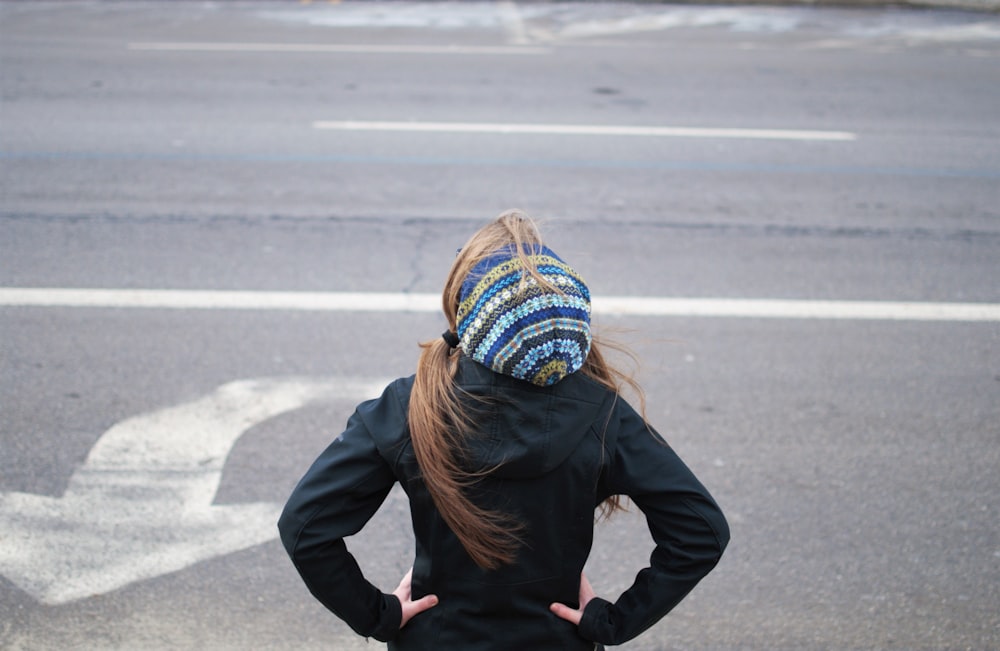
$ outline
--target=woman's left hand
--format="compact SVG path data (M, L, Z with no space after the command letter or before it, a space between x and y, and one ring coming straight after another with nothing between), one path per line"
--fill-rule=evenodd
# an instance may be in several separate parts
M439 599L434 595L428 595L416 600L412 600L411 588L412 570L412 566L392 594L398 598L401 604L402 610L402 619L399 627L402 628L416 615L437 605Z

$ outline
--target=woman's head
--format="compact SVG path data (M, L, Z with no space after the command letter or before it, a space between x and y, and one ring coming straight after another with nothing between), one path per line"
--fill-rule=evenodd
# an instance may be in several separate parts
M443 294L443 307L451 329L456 332L465 354L496 372L544 386L553 384L582 367L591 347L589 290L581 277L544 244L534 222L521 211L508 211L478 231L460 250L449 274Z

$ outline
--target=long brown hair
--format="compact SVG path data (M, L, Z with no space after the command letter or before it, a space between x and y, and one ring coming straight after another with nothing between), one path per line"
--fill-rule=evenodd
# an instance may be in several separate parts
M482 508L470 500L465 491L484 474L465 471L458 462L464 436L473 429L469 414L464 409L454 382L459 357L442 338L423 343L409 405L408 422L415 454L425 483L437 509L475 563L486 570L514 562L523 526L508 514ZM526 253L543 244L538 228L530 217L517 209L505 212L475 233L461 249L451 267L442 295L442 306L450 331L457 332L457 314L462 284L473 268L491 253L508 248L517 251L525 270L540 283L549 285L530 261ZM601 348L606 346L630 354L619 345L601 343L595 335L588 356L579 372L616 393L627 384L641 397L642 390L632 378L609 365ZM607 516L621 507L619 496L613 496L600 505L602 515Z

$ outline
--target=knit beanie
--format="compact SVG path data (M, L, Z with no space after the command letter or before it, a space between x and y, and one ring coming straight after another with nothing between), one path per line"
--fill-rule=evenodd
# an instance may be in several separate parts
M553 385L583 366L591 346L590 317L591 307L589 290L581 277L548 248L537 246L529 249L528 259L541 276L560 291L541 286L524 268L513 247L497 251L478 263L462 283L457 318L457 334L465 354L494 371L541 386Z

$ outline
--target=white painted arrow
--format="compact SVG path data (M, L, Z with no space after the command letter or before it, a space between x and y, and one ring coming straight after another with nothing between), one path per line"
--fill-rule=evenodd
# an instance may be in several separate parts
M14 492L0 494L0 574L43 603L55 605L114 590L134 582L176 571L203 560L244 549L277 537L276 522L281 506L274 503L212 505L227 455L242 433L257 423L313 402L341 398L357 401L377 395L386 384L382 380L290 378L237 381L222 386L204 398L122 421L102 435L91 451L84 465L75 472L63 497L57 498Z

